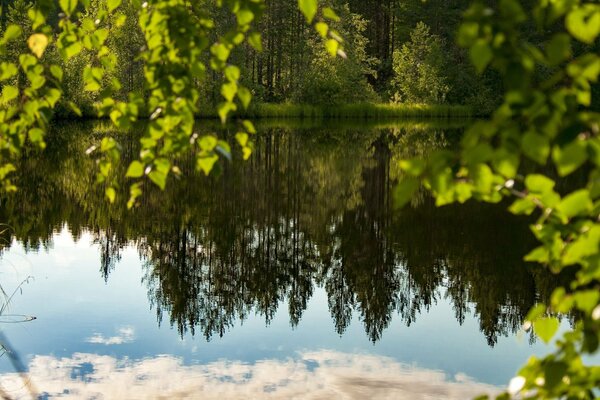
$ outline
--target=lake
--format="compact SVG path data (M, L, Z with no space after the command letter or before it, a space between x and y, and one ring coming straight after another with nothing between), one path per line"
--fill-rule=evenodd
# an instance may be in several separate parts
M130 212L124 207L127 185L121 182L120 204L110 207L94 182L94 160L84 153L108 129L105 124L62 124L54 129L44 154L28 153L19 166L18 192L1 200L0 222L5 222L1 246L0 283L4 292L0 321L6 352L0 360L0 386L8 398L158 398L392 398L396 399L463 398L501 391L530 354L544 354L550 349L521 329L522 320L533 303L547 298L560 281L521 259L535 243L528 229L528 220L508 215L504 205L468 204L439 207L421 190L406 209L394 208L394 186L402 176L396 162L404 156L424 155L438 147L455 145L465 123L394 122L365 126L355 121L299 124L267 121L259 125L251 160L223 161L209 178L193 172L192 157L178 161L184 176L170 181L164 193L148 185L138 207ZM125 159L136 153L135 139L121 139ZM231 140L236 131L231 127L220 132Z

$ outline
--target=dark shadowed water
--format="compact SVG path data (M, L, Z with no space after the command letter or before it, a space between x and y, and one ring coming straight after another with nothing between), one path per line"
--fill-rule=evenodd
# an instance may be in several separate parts
M453 127L407 122L376 127L360 127L353 123L281 128L274 123L264 124L255 140L256 149L250 161L223 163L212 177L193 175L192 159L178 161L186 177L170 181L165 193L148 187L139 207L132 211L125 210L126 183L117 206L108 206L94 182L94 160L84 152L104 132L102 124L64 125L56 129L44 154L28 154L19 167L18 192L1 200L0 221L8 224L2 236L0 283L8 297L17 289L1 317L0 327L27 374L20 376L6 353L0 361L0 385L7 396L28 398L33 390L45 397L88 398L276 398L460 398L501 390L530 354L548 351L520 329L522 319L534 302L548 297L558 280L522 261L523 256L535 243L528 232L528 221L507 215L502 205L468 204L436 208L423 191L406 210L394 210L393 189L401 174L396 165L401 157L427 154L434 148L453 145L461 133L460 122ZM135 153L135 140L122 140L125 158ZM21 315L37 317L31 322L15 323ZM220 134L233 136L235 129Z

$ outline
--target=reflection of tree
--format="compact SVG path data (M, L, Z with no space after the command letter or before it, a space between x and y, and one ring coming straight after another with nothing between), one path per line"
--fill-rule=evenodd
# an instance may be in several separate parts
M436 208L423 196L416 207L394 212L390 195L398 174L394 160L405 154L426 154L428 148L447 141L448 132L404 128L400 130L332 130L293 131L271 128L256 138L256 151L249 162L223 165L220 178L188 177L180 182L171 182L164 193L147 188L140 208L130 213L122 207L107 207L100 188L91 190L93 160L82 155L91 142L85 135L59 133L46 157L26 158L21 166L20 191L2 204L0 216L15 228L14 237L33 248L51 245L53 232L67 223L75 238L89 230L100 249L101 273L106 280L127 244L135 244L144 263L144 282L160 324L164 317L182 333L199 331L207 338L222 334L252 313L259 313L269 324L279 307L286 302L291 326L298 325L316 286L323 286L337 333L343 333L357 313L370 340L378 340L397 313L408 326L444 296L452 303L457 320L462 323L470 312L476 315L490 346L500 337L516 330L529 307L550 293L554 281L523 265L520 259L529 245L525 220L507 217L498 207L477 205ZM125 144L126 152L135 153L134 145ZM181 169L191 169L183 159Z

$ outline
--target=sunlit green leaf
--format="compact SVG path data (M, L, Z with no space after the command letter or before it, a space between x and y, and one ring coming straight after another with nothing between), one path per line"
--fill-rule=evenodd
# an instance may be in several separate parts
M324 7L322 11L323 15L323 17L332 21L339 22L340 20L340 18L332 8L328 7Z
M19 94L19 91L17 87L8 85L2 89L2 94L0 103L4 103L4 104L9 102L16 98Z
M326 38L329 30L329 28L327 24L323 22L319 22L315 24L315 28L320 35L321 37Z
M9 24L5 29L3 37L3 40L7 42L18 38L22 34L22 30L20 26L15 24Z
M593 43L596 38L600 33L600 7L596 4L583 4L585 5L575 8L573 11L569 12L565 20L566 27L573 36L579 40L586 43Z
M249 138L248 134L244 132L240 132L235 135L235 137L236 139L240 145L240 146L245 147L248 142L248 138Z
M525 181L525 185L527 189L531 192L536 193L542 193L540 194L546 193L554 188L555 182L551 179L543 175L539 174L531 174L526 176Z
M71 15L75 10L77 6L77 0L59 0L60 7L64 10L67 15Z
M138 178L142 176L144 172L144 166L141 162L137 161L133 161L129 166L127 171L126 173L126 177Z
M116 192L114 188L110 187L107 187L105 191L106 198L108 199L110 203L114 203L116 198Z
M557 331L559 327L559 323L558 319L551 317L545 318L540 318L534 321L533 324L535 332L545 343L549 343L550 341Z
M561 201L557 207L557 209L567 217L571 218L584 213L591 210L593 205L588 190L582 189L584 190L579 190L572 193L567 196Z
M298 0L298 5L300 10L304 15L308 23L312 23L313 20L317 12L317 0Z
M121 5L122 0L107 0L106 2L108 10L108 12L112 12L113 11Z
M336 40L332 39L328 39L325 44L328 52L332 57L335 57L337 55L339 47L339 43Z
M148 176L152 182L156 184L161 190L164 190L166 186L167 178L167 173L157 170L152 170L148 175Z
M555 146L552 152L552 156L558 171L562 177L571 173L581 166L586 160L588 155L586 146L584 141L579 140L575 140L563 148Z
M209 156L205 156L199 157L197 159L197 169L202 171L207 175L210 173L213 168L214 164L218 161L218 156L216 155L207 155Z
M202 136L198 142L199 146L202 150L208 151L212 151L216 147L218 140L217 138L211 135L204 135L206 136Z

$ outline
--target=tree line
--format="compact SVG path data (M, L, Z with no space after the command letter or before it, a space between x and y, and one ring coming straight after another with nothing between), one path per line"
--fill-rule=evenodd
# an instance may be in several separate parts
M331 59L320 42L318 33L305 23L304 17L298 9L296 0L267 0L262 17L256 22L263 39L253 44L244 43L233 51L229 61L241 68L241 82L248 87L257 102L317 104L335 104L369 102L391 102L417 104L456 104L471 105L480 110L491 110L498 98L498 80L489 74L480 77L471 65L465 51L456 44L454 37L468 0L454 1L450 6L434 1L423 2L419 0L402 1L331 0L339 16L331 25L331 32L343 39L346 58ZM144 62L137 57L146 43L138 23L138 9L134 1L122 1L121 10L128 17L125 24L109 23L107 46L114 55L115 69L102 79L107 86L112 74L119 79L121 98L132 92L145 92ZM65 102L72 101L87 115L95 115L94 105L99 95L86 90L85 68L93 64L94 52L83 51L67 62L61 60L56 48L51 43L47 55L63 67L65 93L59 113L70 114ZM27 14L34 4L33 0L3 0L1 21L3 30L8 24L17 23L27 34L32 32ZM222 76L213 70L196 82L204 108L213 109L221 100ZM195 1L192 7L208 14L215 25L215 37L228 31L234 24L231 14L216 6L216 0ZM92 0L82 16L94 19L106 0ZM4 58L14 62L26 48L24 43L13 47ZM58 15L48 20L56 25Z

